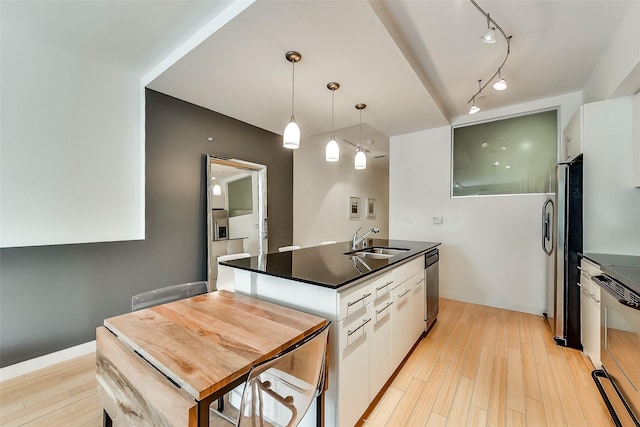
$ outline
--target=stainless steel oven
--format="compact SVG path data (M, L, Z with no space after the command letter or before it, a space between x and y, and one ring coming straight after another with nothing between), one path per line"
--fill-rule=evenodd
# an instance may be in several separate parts
M601 275L593 276L593 280L601 287L601 358L605 380L610 380L609 390L605 399L610 410L614 409L614 420L616 424L624 426L633 425L640 426L638 421L640 413L640 294L633 291L608 275Z

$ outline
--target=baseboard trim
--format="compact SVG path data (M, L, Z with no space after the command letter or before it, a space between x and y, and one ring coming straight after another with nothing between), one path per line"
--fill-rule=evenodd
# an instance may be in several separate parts
M13 378L27 374L31 372L57 364L78 357L88 354L96 351L96 340L89 342L38 357L1 368L0 369L0 382Z
M440 297L469 303L487 306L521 312L536 315L542 315L546 308L535 306L516 303L508 301L500 300L493 298L480 297L443 291L441 287L440 292Z

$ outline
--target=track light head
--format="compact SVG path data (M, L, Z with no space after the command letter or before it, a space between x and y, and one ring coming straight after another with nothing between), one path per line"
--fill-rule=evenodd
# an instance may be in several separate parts
M481 40L485 43L492 44L496 44L495 27L492 27L481 36Z

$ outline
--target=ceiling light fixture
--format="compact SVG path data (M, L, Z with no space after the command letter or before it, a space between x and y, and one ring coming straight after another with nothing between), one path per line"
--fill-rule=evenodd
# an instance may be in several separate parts
M330 140L326 146L325 158L327 162L337 162L339 159L340 149L339 151L339 146L333 134L334 130L334 100L335 90L339 89L340 85L336 82L331 82L327 84L327 88L332 91L332 99L331 122L331 128L332 134Z
M301 54L296 51L290 51L285 54L286 60L292 63L292 113L290 121L284 129L283 138L283 147L290 149L295 149L299 148L300 142L300 129L295 120L294 113L295 68L295 63L301 61Z
M488 30L481 36L481 40L485 43L490 44L495 44L496 42L495 31L496 27L491 27L491 20L489 14L487 14L487 26Z
M498 76L499 80L492 85L495 90L502 91L507 89L507 84L505 80L501 76L501 70L499 67L498 72Z
M467 101L467 104L472 103L469 114L474 114L480 110L475 104L475 99L489 83L493 81L497 76L500 79L493 85L494 89L501 91L507 89L507 83L501 76L501 71L505 64L510 54L510 43L513 36L508 36L495 20L478 5L475 0L469 0L487 19L487 23L488 31L480 37L484 43L496 43L495 31L497 28L504 38L507 45L506 54L502 63L494 74L488 79L484 85L480 86L478 91Z
M476 95L474 95L472 99L472 105L469 110L468 114L474 114L480 111L480 109L475 103L475 97L481 93L482 89L481 87ZM480 88L481 83L481 80L478 80L478 84Z
M367 163L366 155L361 146L358 146L358 150L355 156L354 165L355 169L366 169L366 161ZM366 108L366 104L362 103L358 103L355 107L360 113L359 128L359 135L360 133L359 141L362 142L362 109Z
M213 195L219 196L220 194L221 196L221 187L216 181L216 183L213 187L213 191L212 189Z

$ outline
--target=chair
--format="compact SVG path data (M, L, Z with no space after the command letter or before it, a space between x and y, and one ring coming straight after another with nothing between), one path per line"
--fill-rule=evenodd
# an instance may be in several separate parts
M323 245L327 245L336 243L336 241L332 241L333 240L329 241L324 241L319 244Z
M285 246L278 248L279 252L284 252L296 250L301 248L301 247L297 245L293 245L291 246Z
M238 253L234 254L230 254L219 256L217 257L218 269L217 278L215 284L216 290L226 290L234 292L235 288L235 279L233 269L220 264L220 262L250 257L252 255L249 253Z
M327 341L330 321L325 326L283 352L268 360L252 367L245 384L239 408L238 418L234 420L211 407L210 411L238 427L261 426L293 427L298 425L317 396L321 393L324 386Z
M190 297L206 293L208 292L206 281L198 281L189 283L174 285L157 289L134 295L131 300L131 310L134 311L162 304Z

